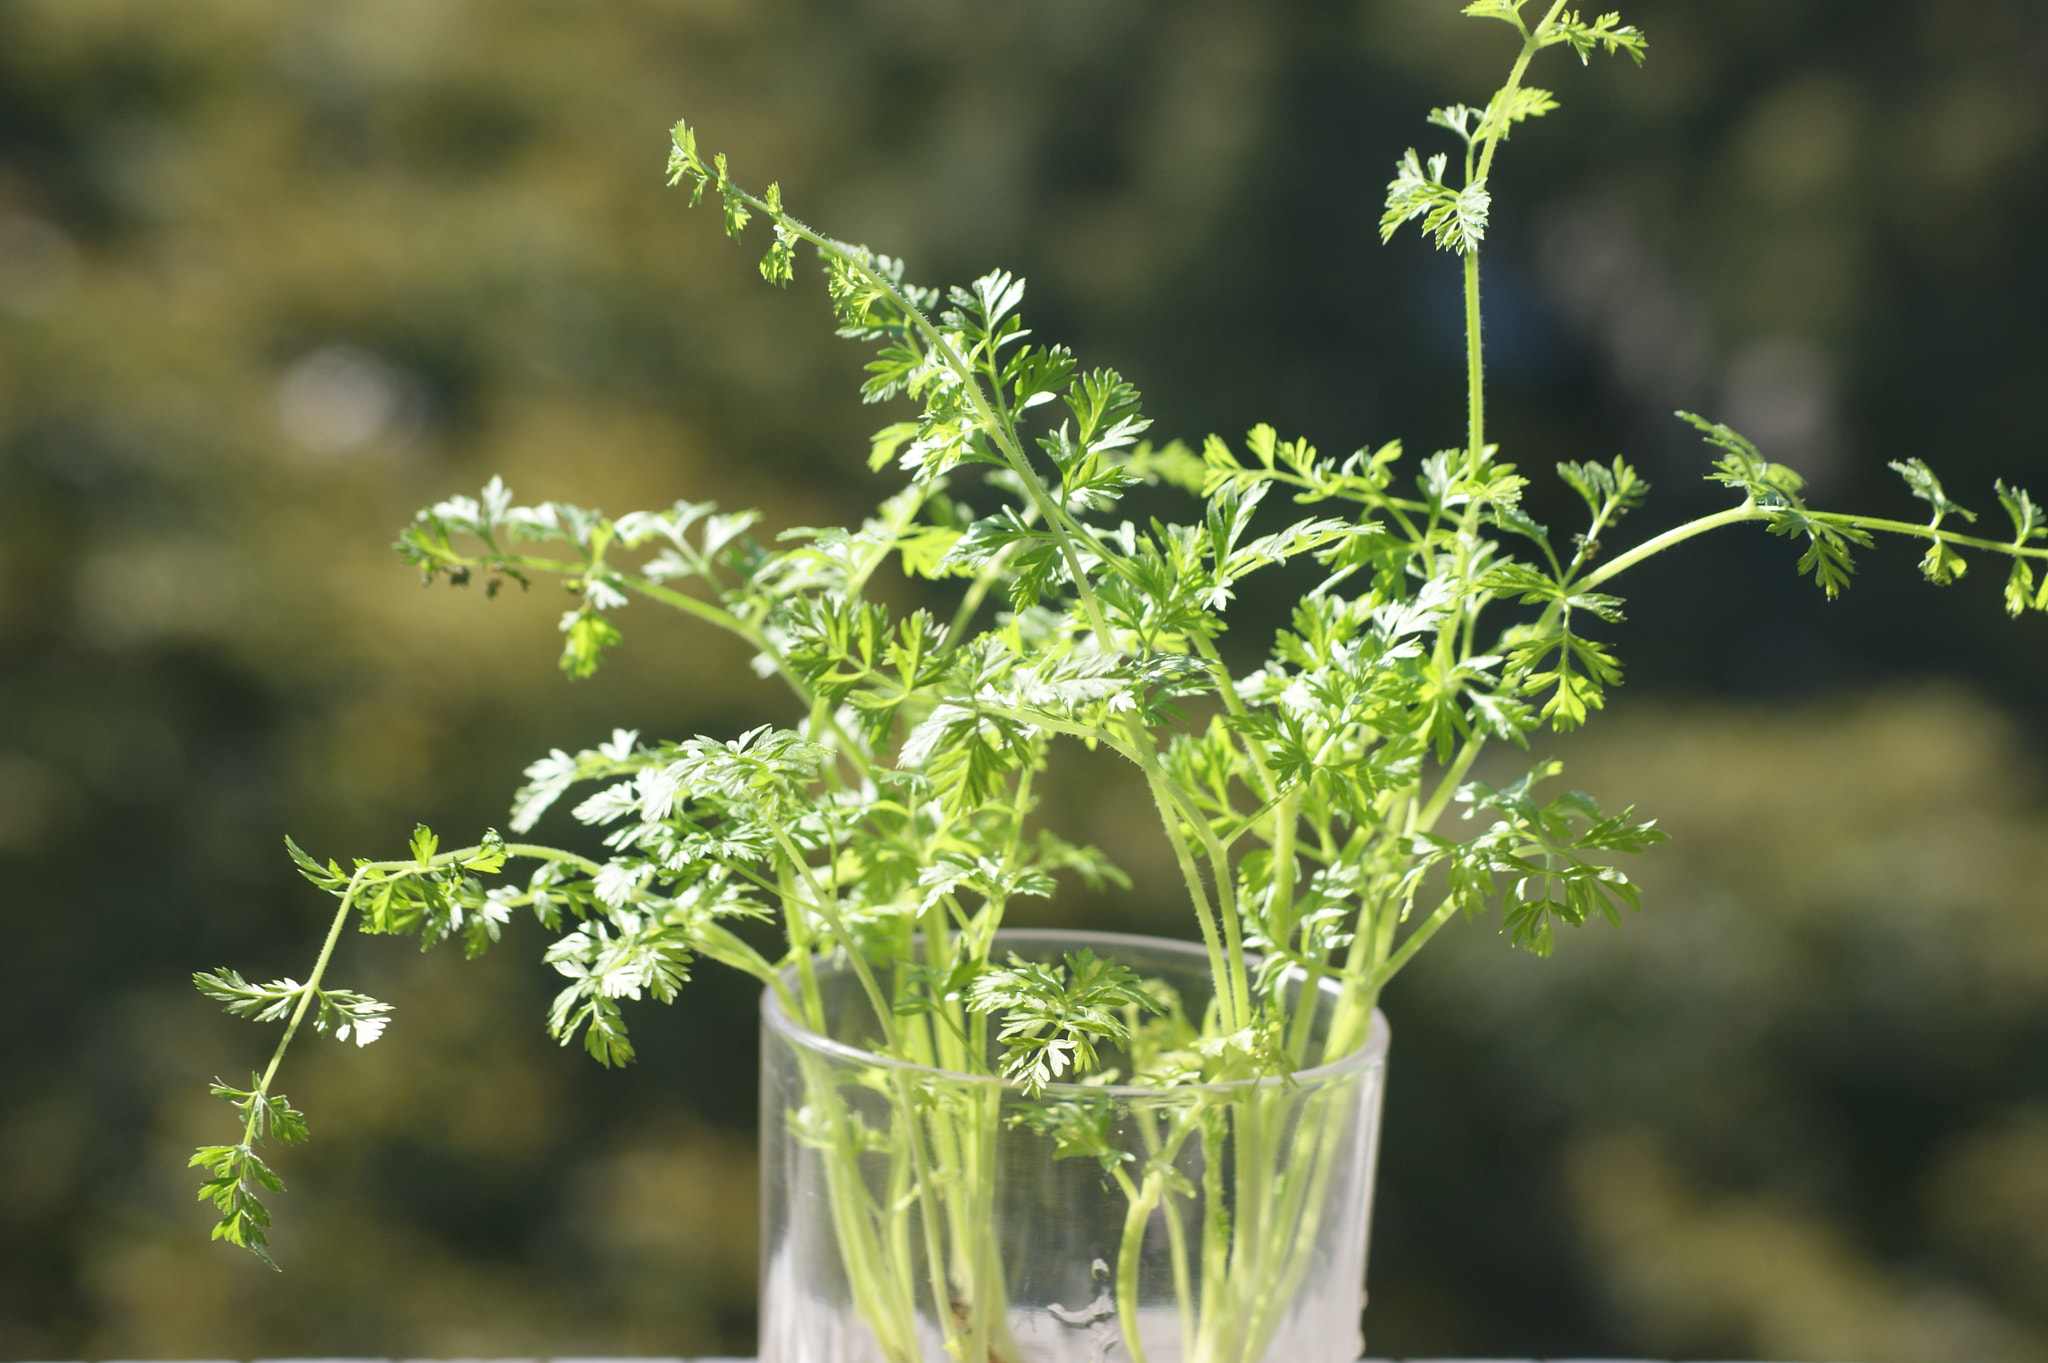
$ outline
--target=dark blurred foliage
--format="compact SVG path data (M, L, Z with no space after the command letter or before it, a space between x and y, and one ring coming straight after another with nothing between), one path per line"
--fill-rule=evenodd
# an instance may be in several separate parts
M872 501L855 351L832 339L813 276L781 295L659 180L666 124L687 114L751 184L777 178L807 221L901 255L935 283L1006 265L1032 278L1031 324L1139 381L1164 432L1195 437L1268 419L1335 452L1401 435L1419 452L1460 438L1454 265L1416 243L1375 244L1380 189L1429 105L1484 96L1509 49L1440 0L0 0L0 1237L0 1358L746 1351L752 1332L751 991L708 973L673 1010L638 1009L643 1063L609 1075L542 1036L547 979L522 933L480 964L351 942L338 975L398 1004L391 1036L366 1052L309 1039L285 1078L316 1139L283 1159L279 1277L205 1237L184 1155L232 1123L203 1085L260 1063L269 1042L185 988L194 968L303 973L326 908L280 855L286 830L323 856L390 855L416 818L459 838L497 821L523 762L623 726L720 734L782 714L735 647L647 618L603 674L571 688L552 667L554 600L418 590L384 547L416 506L502 473L523 498L660 506L682 495L766 508L771 528L851 517ZM1565 754L1592 790L1667 817L1643 920L1570 938L1543 964L1474 926L1402 981L1369 1329L1375 1352L1918 1358L2048 1356L2048 918L2038 766L2048 628L2003 619L1991 580L1931 589L1891 545L1834 607L1793 578L1788 547L1754 532L1691 545L1633 576L1627 699ZM2029 0L1638 0L1652 61L1544 68L1565 107L1506 148L1487 282L1496 434L1527 468L1629 450L1658 486L1637 534L1713 505L1700 448L1666 414L1692 406L1745 429L1835 503L1914 516L1885 461L1921 455L1993 526L1992 476L2046 492L2048 27ZM1142 801L1112 768L1079 756L1047 807L1139 873L1136 895L1054 904L1045 919L1181 932ZM1243 603L1243 647L1267 629L1278 598ZM1939 675L1968 690L1858 692Z

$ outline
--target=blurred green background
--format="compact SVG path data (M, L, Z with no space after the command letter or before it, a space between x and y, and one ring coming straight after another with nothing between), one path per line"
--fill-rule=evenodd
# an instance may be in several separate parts
M625 726L681 737L784 717L725 641L628 611L628 646L591 682L561 680L551 594L423 592L385 547L417 506L502 474L520 494L625 510L690 497L764 508L770 529L854 517L887 487L866 471L858 350L835 340L812 273L780 294L661 178L667 124L686 114L751 184L776 178L807 222L905 257L928 283L1010 266L1032 279L1031 324L1137 380L1164 435L1235 434L1263 419L1337 452L1399 436L1419 452L1460 438L1456 278L1449 258L1373 237L1382 185L1431 104L1483 98L1510 55L1505 30L1460 20L1445 0L0 0L0 1255L0 1359L748 1352L753 1331L752 991L708 970L674 1009L635 1011L642 1063L614 1075L547 1043L534 933L471 965L375 939L347 943L337 977L397 1004L390 1036L368 1052L309 1038L284 1079L315 1140L283 1158L277 1274L206 1239L185 1155L232 1124L204 1084L261 1063L268 1034L221 1017L184 983L195 968L303 974L328 908L282 857L287 830L321 856L388 855L419 818L458 838L497 822L525 762ZM1570 936L1549 963L1511 953L1487 923L1446 935L1387 1001L1397 1034L1367 1334L1378 1354L2048 1359L2048 808L2041 788L2048 625L2004 620L1992 570L1937 591L1890 545L1834 607L1793 577L1789 547L1754 531L1693 545L1631 576L1627 689L1588 734L1553 744L1576 784L1664 819L1640 920ZM1921 455L1992 525L1994 475L2047 491L2048 28L2036 0L1636 0L1650 64L1546 62L1564 110L1518 135L1502 160L1487 294L1496 433L1527 469L1627 450L1658 486L1635 534L1714 506L1702 449L1667 414L1694 407L1746 430L1833 503L1918 518L1885 461ZM1141 794L1084 760L1051 787L1047 817L1113 849L1140 888L1047 906L1043 920L1184 933ZM1246 602L1236 638L1251 651L1281 601ZM1569 514L1539 477L1538 518Z

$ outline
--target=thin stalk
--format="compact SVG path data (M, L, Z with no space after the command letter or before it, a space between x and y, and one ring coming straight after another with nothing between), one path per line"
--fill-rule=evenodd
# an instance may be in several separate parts
M1166 1221L1170 1263L1181 1330L1182 1353L1185 1358L1196 1337L1195 1306L1185 1230L1175 1192L1164 1176L1172 1168L1194 1127L1193 1110L1183 1108L1169 1126L1170 1138L1161 1138L1158 1113L1136 1105L1131 1113L1151 1162L1162 1180L1161 1204Z
M2000 541L1962 534L1925 523L1914 523L1850 513L1810 512L1806 513L1810 520L1841 526L1889 532L1916 538L1923 538L1960 546L2003 553L2016 557L2048 559L2048 545L2038 546L2018 544L2012 541Z
M1191 849L1180 830L1180 818L1176 808L1176 791L1161 773L1155 776L1148 772L1148 783L1185 884L1189 891L1208 956L1217 996L1222 1005L1225 1027L1233 1032L1242 1024L1232 981L1232 961L1228 955Z
M1277 946L1284 947L1291 941L1294 929L1295 852L1299 815L1299 791L1291 791L1280 800L1273 814L1274 834L1272 842L1271 888L1268 901L1268 919Z
M1228 1278L1230 1222L1224 1191L1221 1161L1230 1130L1229 1115L1206 1105L1202 1110L1201 1133L1204 1164L1202 1185L1203 1199L1201 1310L1201 1339L1194 1356L1201 1361L1213 1352L1212 1343Z
M1294 1008L1286 1044L1287 1052L1296 1069L1306 1064L1308 1042L1313 1029L1314 1006L1313 1001L1327 971L1326 963L1312 958L1304 969L1304 976ZM1326 1044L1323 1054L1326 1060L1330 1053Z
M1283 1203L1264 1261L1273 1266L1262 1276L1266 1286L1255 1303L1246 1333L1245 1359L1261 1357L1278 1322L1278 1311L1293 1299L1312 1262L1322 1219L1331 1209L1328 1189L1342 1156L1342 1139L1352 1125L1345 1086L1334 1086L1304 1099L1304 1112L1290 1152L1296 1157L1282 1175ZM1312 1133L1304 1169L1301 1134ZM1370 1081L1362 1074L1351 1082L1362 1085Z
M974 1311L967 1363L1014 1363L1022 1354L1010 1330L1007 1308L1008 1297L999 1252L986 1233L995 1217L994 1194L997 1173L995 1148L1001 1113L1002 1090L988 1085L974 1097L975 1114L971 1129L971 1161L967 1166L965 1187L972 1190L972 1198L961 1199L962 1214L971 1233L966 1241L974 1247L970 1279Z
M1747 501L1741 506L1695 519L1660 534L1611 560L1579 581L1576 586L1583 590L1593 590L1639 563L1676 545L1724 526L1768 519L1768 512Z
M896 1028L893 1010L882 994L868 962L838 912L836 895L828 893L818 882L812 868L779 824L768 822L790 865L806 884L812 904L845 948L849 964L855 973L876 1015L886 1046L894 1048L896 1042Z
M1195 1301L1188 1254L1187 1232L1175 1192L1169 1188L1164 1197L1164 1212L1167 1223L1170 1262L1184 1349L1196 1336L1197 1328L1194 1315Z
M1218 997L1225 997L1239 1019L1232 1027L1245 1025L1251 1018L1249 985L1233 879L1227 853L1192 796L1159 769L1154 799L1164 793L1202 844L1205 857L1210 863L1217 895L1218 915L1223 927L1226 970L1216 975ZM1170 834L1178 838L1178 829L1171 813L1162 805L1161 813ZM1190 888L1199 885L1198 873Z
M918 1363L914 1299L907 1297L907 1282L890 1266L891 1247L883 1241L881 1225L898 1220L876 1207L860 1171L861 1140L848 1121L844 1102L829 1071L815 1055L799 1051L798 1056L807 1094L821 1108L832 1131L832 1143L823 1156L827 1198L849 1290L886 1356L895 1363Z
M1112 1170L1113 1177L1127 1199L1128 1206L1118 1250L1115 1285L1119 1321L1126 1350L1133 1363L1148 1363L1139 1329L1139 1274L1144 1236L1151 1212L1157 1203L1164 1182L1157 1172L1146 1174L1142 1186L1135 1184L1121 1166Z
M2048 560L2048 545L2039 546L1962 534L1933 525L1851 513L1808 511L1803 514L1808 520L1838 527L1889 533L2023 558ZM1686 541L1726 525L1770 520L1775 512L1746 500L1741 506L1690 521L1664 532L1615 558L1574 584L1581 590L1592 590L1653 556Z
M381 874L414 874L466 863L486 850L481 844L438 853L423 863L413 858L360 863L345 888L307 981L301 988L298 1001L254 1091L258 1098L267 1097L282 1061L319 992L321 982L366 877ZM776 989L786 1005L793 1003L775 970L748 944L729 932L712 924L708 934L719 959L760 978ZM507 857L565 863L594 876L601 868L598 863L580 855L539 844L503 843L502 851ZM257 1102L245 1124L244 1145L252 1143L263 1109Z
M1113 557L1096 551L1092 536L1061 507L1031 465L1011 424L998 412L981 385L981 376L894 283L833 242L742 190L745 201L779 225L854 270L891 300L954 374L980 422L1054 536L1099 649L1111 657L1119 651L1098 596L1082 562L1079 541L1087 539L1096 560L1116 566ZM1160 766L1150 733L1134 716L1124 721L1131 751L1153 788L1171 842L1180 843L1168 800L1161 799L1162 789L1173 785ZM1242 948L1238 945L1216 971L1218 986L1232 992L1248 1017L1248 991L1243 980ZM1238 929L1225 866L1217 866L1218 897L1225 910L1225 937L1237 938ZM1192 860L1176 845L1176 855L1200 913L1207 913Z
M895 305L955 376L985 431L992 437L1005 463L1019 479L1028 500L1046 521L1076 586L1091 628L1105 652L1114 652L1114 642L1092 585L1081 563L1075 537L1078 525L1065 515L1031 465L1012 426L1001 417L983 389L979 372L958 352L944 334L890 281L839 245L742 190L740 196L774 222L856 272Z
M967 627L994 584L1007 569L1018 547L1013 544L1004 548L980 570L970 584L952 618L940 645L940 652L949 651L959 643ZM1025 507L1019 518L1025 526L1036 524L1038 509L1034 505Z
M1485 454L1484 363L1478 251L1472 250L1463 256L1463 272L1466 338L1468 423L1468 474L1476 476ZM1534 30L1525 30L1523 43L1507 79L1489 107L1500 106L1518 88L1539 46L1537 38L1563 10L1568 0L1554 0ZM1472 165L1472 147L1468 145L1467 184L1482 183L1487 179L1500 139L1507 129L1482 122L1482 134L1477 140L1477 166ZM1478 506L1468 502L1464 517L1468 530L1475 520Z
M246 1147L253 1146L259 1122L266 1116L268 1109L265 1102L286 1051L318 993L320 984L354 903L354 899L370 866L358 867L349 881L314 965L284 1032L255 1089L254 1100L250 1104L242 1144Z
M1499 101L1518 88L1535 54L1539 49L1538 38L1557 18L1565 8L1569 0L1553 0L1543 18L1533 30L1525 31L1523 46L1501 90L1494 98ZM1490 131L1482 140L1477 176L1481 181L1487 178L1497 146L1507 130L1502 127Z
M1243 717L1249 713L1212 640L1198 633L1189 637L1198 653L1212 665L1211 669L1227 711L1234 716ZM1278 788L1270 768L1269 756L1262 741L1247 734L1243 741L1258 778L1256 792L1263 801L1271 802L1278 797Z
M1485 441L1484 430L1485 420L1483 374L1483 352L1479 260L1477 251L1473 250L1463 255L1463 286L1466 334L1468 428L1467 477L1476 476L1484 457Z
M1242 1358L1247 1315L1266 1268L1262 1247L1271 1224L1274 1163L1278 1151L1269 1144L1268 1118L1270 1105L1264 1087L1254 1087L1234 1104L1232 1131L1236 1149L1233 1165L1237 1193L1233 1210L1231 1270L1234 1282L1230 1354Z
M906 1149L907 1138L900 1138L890 1145L885 1197L874 1213L885 1232L890 1276L904 1303L903 1313L908 1329L909 1346L913 1359L919 1352L916 1342L916 1284L915 1255L911 1232L912 1220L906 1213L913 1192L914 1175ZM947 1303L941 1302L936 1309L947 1312ZM858 1154L853 1160L857 1176Z
M810 714L818 714L817 698L795 673L791 671L778 652L760 631L722 608L648 579L627 573L617 573L618 579L630 589L733 634L770 660L776 673ZM839 739L839 749L866 779L874 776L872 763L863 750L839 725L835 716L825 711L820 716L825 727Z
M1428 802L1418 809L1410 826L1409 832L1426 832L1431 831L1469 772L1487 741L1483 733L1475 732L1466 742L1443 773Z
M1455 898L1447 895L1426 921L1408 935L1399 949L1393 952L1371 975L1371 987L1375 993L1403 967L1457 912L1459 905Z
M939 1198L920 1120L916 1112L907 1077L898 1069L893 1076L902 1140L908 1144L917 1186L916 1195L926 1246L925 1258L932 1291L934 1308L948 1352L956 1358L972 1357L961 1352L947 1281L947 1257L940 1227Z

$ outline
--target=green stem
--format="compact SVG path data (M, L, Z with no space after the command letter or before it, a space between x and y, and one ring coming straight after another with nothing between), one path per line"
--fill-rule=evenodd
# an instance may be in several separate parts
M780 825L765 818L790 865L803 882L810 896L812 905L845 949L849 964L855 973L875 1013L886 1046L892 1048L897 1044L894 1011L882 993L864 954L846 926L838 911L836 893L828 892L817 880L814 870Z
M1139 1329L1139 1274L1144 1236L1150 1216L1163 1188L1163 1179L1156 1173L1148 1174L1141 1185L1136 1185L1121 1167L1112 1170L1113 1177L1125 1195L1128 1206L1118 1251L1115 1281L1115 1293L1123 1341L1132 1363L1148 1363Z
M1476 475L1484 458L1485 440L1482 321L1478 251L1472 250L1463 256L1464 303L1465 307L1468 417L1468 475ZM1539 45L1538 38L1563 9L1567 0L1555 0L1534 31L1526 34L1521 49L1507 79L1489 107L1500 107L1519 85ZM1468 185L1486 181L1504 128L1490 128L1479 140L1477 167L1473 168L1468 150ZM1467 519L1476 513L1476 503L1467 507Z
M939 1191L936 1187L922 1123L905 1072L898 1070L892 1075L902 1139L909 1144L917 1186L917 1199L925 1244L925 1262L932 1291L934 1309L948 1353L957 1358L964 1357L951 1305L952 1295L947 1289L947 1257L940 1225ZM935 1114L935 1123L944 1119Z
M1447 896L1426 921L1409 934L1400 947L1389 956L1385 962L1371 973L1369 988L1375 995L1379 992L1405 965L1457 912L1459 905L1455 897Z
M732 634L769 659L778 675L810 714L818 712L817 699L760 631L723 608L637 574L607 568L607 573L629 589ZM527 556L499 556L489 561L509 566L570 576L590 573L592 565ZM820 715L823 725L839 739L840 750L864 777L872 779L874 767L861 746L853 741L828 711ZM482 562L451 554L441 554L443 565L477 566ZM879 559L870 562L859 576L862 581L878 566Z
M843 247L744 191L739 191L746 202L785 229L850 268L890 300L955 376L982 426L995 443L1005 463L1018 478L1028 500L1047 523L1072 576L1091 627L1105 653L1114 653L1114 643L1092 586L1081 563L1073 532L1078 529L1059 507L1025 455L1012 427L997 414L982 386L980 376L937 327L889 280Z
M1575 584L1579 590L1593 590L1641 562L1676 545L1725 525L1770 520L1774 512L1746 500L1741 506L1690 521L1658 535L1610 561ZM2024 558L2048 559L2048 548L1966 535L1929 525L1858 514L1806 511L1806 519L1833 526L1889 533Z
M381 872L436 868L474 857L483 850L481 845L433 856L424 866L416 860L361 863L348 882L312 970L278 1044L256 1087L257 1098L267 1097L282 1060L319 991L319 987L366 875ZM553 849L523 844L507 844L504 849L508 855L579 862L594 872L598 866L579 857ZM243 1144L251 1144L262 1109L260 1101L251 1105L251 1114L246 1124Z
M1232 1030L1249 1020L1249 997L1238 916L1229 876L1227 852L1216 839L1192 797L1166 774L1140 724L1132 720L1125 729L1144 736L1144 746L1118 740L1111 731L976 701L974 710L1104 743L1139 766L1147 782L1197 916L1218 993L1232 1019ZM1220 912L1214 912L1192 851L1180 829L1182 816L1202 841L1215 874Z
M1429 801L1418 810L1409 831L1429 832L1445 810L1487 742L1483 734L1475 732L1462 747L1440 779Z
M1007 569L1018 548L1015 543L1004 548L980 570L970 584L952 618L940 645L939 652L947 652L958 645L966 629L994 584ZM1036 522L1038 513L1036 506L1027 506L1020 514L1020 520L1028 527Z
M1746 501L1742 506L1696 519L1673 528L1637 546L1589 574L1576 585L1580 590L1592 590L1639 563L1674 546L1723 526L1768 519L1768 512Z
M1271 892L1269 897L1268 918L1277 944L1284 947L1292 938L1294 925L1295 854L1299 815L1299 791L1292 791L1280 800L1274 812L1274 836L1272 840Z
M257 1127L266 1110L264 1100L268 1095L284 1056L303 1020L319 992L319 987L354 903L355 897L370 866L361 866L351 877L312 970L284 1032L256 1087L255 1101L251 1102L242 1144L252 1147Z
M974 713L989 715L1102 744L1144 769L1144 765L1136 753L1114 731L1096 726L1058 719L1040 712L1024 711L978 699L951 702Z
M1211 666L1211 671L1227 711L1234 716L1245 717L1249 711L1237 690L1234 680L1211 639L1205 635L1193 633L1189 637L1195 649ZM1279 797L1278 787L1270 768L1269 755L1263 742L1247 734L1243 741L1258 778L1257 793L1263 801L1271 802Z
M818 726L828 730L838 739L838 749L864 778L873 779L873 764L863 749L844 730L836 718L789 668L780 654L758 630L727 611L679 591L630 574L620 573L618 579L631 589L734 634L772 662L775 671L813 718L814 737Z
M1923 523L1911 523L1850 513L1807 512L1808 519L1833 525L1900 534L1905 536L2007 554L2016 557L2048 559L2048 545L2039 547L1960 534Z
M1468 426L1467 477L1476 477L1482 464L1485 445L1484 373L1479 261L1476 248L1463 256L1463 278L1466 334Z
M778 225L854 271L892 302L954 375L980 422L1052 533L1070 574L1089 626L1105 656L1116 656L1118 646L1081 558L1079 540L1089 540L1097 561L1112 562L1079 524L1066 514L1030 463L1012 426L996 411L982 385L981 376L896 285L847 250L742 190L743 199ZM1199 875L1179 833L1167 793L1174 785L1160 766L1150 732L1134 717L1125 719L1130 751L1147 777L1203 924L1205 937L1217 951ZM1227 961L1213 961L1220 993L1231 992L1240 1015L1248 1020L1248 993L1226 865L1216 865L1219 901L1226 907L1224 933L1233 943ZM1203 822L1197 832L1208 832Z
M1186 887L1189 891L1207 953L1217 997L1222 1004L1226 1029L1234 1032L1240 1025L1236 993L1230 982L1232 975L1226 950L1192 851L1180 830L1180 817L1176 807L1175 792L1162 774L1148 774L1148 783Z
M1540 38L1565 8L1569 0L1552 0L1551 5L1535 29L1525 33L1523 46L1501 90L1495 97L1495 101L1501 101L1519 86L1535 53L1540 50ZM1499 142L1506 132L1506 127L1491 130L1483 139L1477 174L1478 179L1483 180L1487 178Z

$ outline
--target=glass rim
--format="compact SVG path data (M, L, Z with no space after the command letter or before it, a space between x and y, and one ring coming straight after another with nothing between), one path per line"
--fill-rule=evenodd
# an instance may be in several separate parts
M1300 1086L1334 1081L1382 1064L1390 1039L1390 1025L1377 1005L1370 1016L1366 1038L1358 1047L1335 1060L1284 1075L1270 1075L1247 1079L1166 1086L1056 1082L1045 1085L1038 1097L1087 1095L1159 1099L1185 1093L1243 1092L1263 1087ZM1023 1087L998 1075L974 1074L887 1057L813 1031L785 1011L775 989L763 988L760 1007L763 1024L797 1047L860 1063L941 1078L960 1084L987 1084L1022 1093ZM1207 969L1207 952L1201 943L1146 935L1085 930L1023 928L998 930L996 944L1111 948L1119 946L1184 953ZM1339 982L1327 976L1318 983L1318 989L1336 990ZM786 985L795 986L795 966L781 972ZM1248 963L1258 959L1248 953Z

